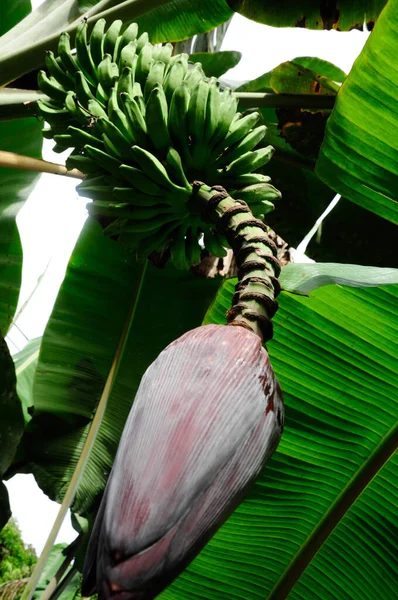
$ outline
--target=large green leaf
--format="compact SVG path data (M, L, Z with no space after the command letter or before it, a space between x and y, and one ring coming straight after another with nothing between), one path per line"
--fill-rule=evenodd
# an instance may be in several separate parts
M398 286L357 290L331 286L314 291L310 298L281 293L280 308L275 318L275 338L268 344L271 360L284 392L286 411L285 431L277 451L258 479L251 493L191 565L161 597L165 600L205 600L285 598L323 600L374 600L397 597L396 557L398 485L398 460L392 454L398 443L398 394L397 365L398 321L397 310ZM223 285L204 322L225 323L225 310L230 306L234 287L229 280Z
M194 63L199 62L202 64L204 71L208 77L216 77L218 78L229 70L237 65L241 59L242 55L240 52L232 51L223 51L221 52L198 52L190 55L189 60Z
M54 50L57 46L59 36L62 31L68 31L73 38L82 16L87 17L92 24L100 18L105 18L109 24L114 20L121 19L126 23L135 21L139 24L141 31L147 31L153 43L188 39L194 35L209 31L228 20L234 12L228 7L226 0L203 0L199 3L193 4L188 0L147 0L143 1L131 0L102 0L98 2L78 2L78 0L45 0L47 1L6 36L0 40L1 66L0 85L3 85L44 64L45 50ZM90 9L86 14L85 9Z
M27 345L19 352L13 356L17 381L17 392L18 396L21 401L25 424L31 420L31 415L33 412L33 383L38 361L39 354L42 338L36 338L29 341Z
M332 200L335 194L311 169L314 160L293 149L279 133L277 110L269 109L261 109L268 131L263 141L265 145L270 144L276 148L273 159L264 169L265 174L271 176L273 185L282 192L282 199L275 203L275 210L267 215L267 222L289 245L296 247L311 228ZM323 223L318 235L314 237L309 246L307 255L319 262L337 262L370 265L384 267L398 267L398 256L391 241L396 235L396 226L392 223L348 200L343 197ZM315 132L309 132L301 138L303 148L315 148L310 138ZM374 238L377 231L377 243L369 245L369 240Z
M135 295L144 264L136 262L133 256L116 243L104 236L98 223L89 219L86 224L73 253L51 317L44 333L34 387L34 413L24 438L26 453L25 461L20 455L18 469L31 469L44 492L54 499L60 500L76 466L92 418L107 377L130 305ZM143 372L166 345L186 331L200 324L207 307L218 286L218 281L201 279L191 274L177 271L171 265L163 269L156 268L152 263L148 263L136 303L130 332L124 354L99 434L73 506L75 512L87 512L104 487L122 431Z
M380 16L373 31L364 48L339 92L333 112L327 124L326 133L316 167L317 175L337 192L356 203L397 224L398 220L398 121L397 113L398 67L395 57L398 52L398 0L390 0Z
M278 0L238 0L228 0L229 5L237 12L252 20L276 27L305 27L311 29L336 29L342 31L346 31L356 28L361 29L365 20L370 29L375 21L387 0L341 0L337 2L315 2L311 0L286 0L282 2Z
M17 304L21 280L22 258L22 249L15 218L23 203L27 198L38 176L30 172L0 168L0 331L5 335L13 317ZM26 119L19 121L2 122L0 133L0 150L14 152L40 158L41 154L42 139L40 123L34 119ZM0 6L0 36L15 26L17 22L30 12L31 6L30 0L18 0L12 3L2 2Z
M24 423L21 405L16 392L16 380L13 361L9 353L7 346L0 333L0 445L0 478L2 477L12 460L23 432ZM8 501L8 496L7 491L0 479L0 529L5 525L11 514Z

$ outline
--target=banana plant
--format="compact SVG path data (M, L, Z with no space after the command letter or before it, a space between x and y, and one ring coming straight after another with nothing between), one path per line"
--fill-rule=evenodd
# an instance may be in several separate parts
M395 416L396 383L392 375L396 349L394 304L398 272L381 261L374 267L320 263L315 265L285 264L284 244L264 221L278 213L283 225L286 208L268 173L275 161L292 166L318 189L322 184L312 169L322 177L328 145L337 153L359 139L356 132L332 125L352 106L363 64L377 60L378 39L394 41L395 0L389 0L358 63L340 88L334 66L307 57L280 66L262 81L265 93L233 93L186 54L176 54L175 43L230 19L232 10L217 2L197 8L181 24L178 2L85 3L51 4L65 20L64 31L44 35L23 65L28 47L5 56L5 73L16 78L34 66L44 66L38 73L39 94L26 96L29 111L45 123L42 134L55 141L55 151L70 150L66 170L81 178L78 193L88 199L89 218L74 251L38 353L36 343L26 350L30 358L16 360L21 400L19 430L8 440L5 476L32 471L45 493L63 504L45 548L22 598L32 598L67 510L71 506L79 537L40 597L75 597L97 593L101 599L200 598L248 598L323 597L328 584L333 597L363 598L363 577L370 596L378 588L389 598L398 591L391 572L390 531L382 529L386 546L378 547L375 535L382 513L393 528L394 456L398 440ZM307 149L313 141L285 135L287 118L279 111L310 106L310 120L319 121L317 108L322 108L323 145ZM19 95L9 90L3 97L7 118L25 115ZM340 563L339 542L360 537L366 541ZM45 32L49 26L32 13L14 29L19 36L32 25ZM379 171L372 185L389 193L397 174L388 166L389 176L383 180ZM372 504L372 521L364 533L360 525L364 501ZM271 114L258 106L279 110L277 128L264 125ZM222 274L236 269L237 279L224 281L209 309ZM17 405L12 365L8 356L8 386ZM384 512L375 501L384 485L389 488ZM353 292L335 285L359 287L392 286ZM397 124L387 103L383 117ZM370 153L363 163L374 174ZM46 167L25 159L28 168ZM334 193L323 184L325 199ZM9 46L12 30L2 43ZM372 551L372 569L366 558Z

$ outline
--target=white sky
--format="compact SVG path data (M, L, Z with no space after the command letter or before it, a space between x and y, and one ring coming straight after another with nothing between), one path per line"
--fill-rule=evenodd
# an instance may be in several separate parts
M29 303L18 318L7 339L12 352L22 349L27 341L42 334L51 311L73 247L87 214L85 208L86 200L78 197L74 189L77 181L62 177L44 174L21 211L17 220L21 235L24 253L23 274L19 308L30 298ZM270 70L282 62L301 56L316 56L331 61L347 72L360 52L368 34L356 31L348 33L309 31L302 29L276 29L252 22L239 15L235 15L225 37L222 50L239 50L243 55L241 62L224 76L226 80L242 82L253 79ZM14 516L20 525L25 543L31 543L40 554L60 506L51 501L41 492L31 475L18 475L6 483ZM76 535L67 517L58 538L58 542L71 542ZM62 162L62 155L51 153L52 142L44 140L43 158L53 162ZM32 0L34 9L41 4L43 0Z

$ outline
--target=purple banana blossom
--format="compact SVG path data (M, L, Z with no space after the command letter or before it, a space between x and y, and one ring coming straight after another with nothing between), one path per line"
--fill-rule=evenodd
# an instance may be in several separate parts
M208 325L190 331L169 345L158 357L144 374L125 428L88 547L83 573L83 595L92 595L97 589L100 600L149 600L155 597L177 577L199 552L238 505L279 442L283 425L283 405L281 391L260 338L249 330L239 326Z

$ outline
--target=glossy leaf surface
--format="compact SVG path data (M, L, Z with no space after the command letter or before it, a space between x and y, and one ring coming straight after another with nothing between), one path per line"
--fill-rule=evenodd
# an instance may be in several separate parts
M34 387L34 414L25 436L26 460L44 491L54 499L61 499L79 458L84 441L113 359L129 307L137 292L137 286L145 265L136 262L133 256L112 240L105 238L98 223L88 219L70 260L67 272L43 338ZM186 331L199 324L218 285L216 280L202 280L188 273L184 274L169 267L161 270L148 263L137 300L129 338L100 432L73 507L74 512L85 512L103 490L124 424L131 406L143 372L167 344Z
M305 27L311 29L336 29L342 31L348 31L354 28L361 29L365 20L371 28L387 0L340 0L340 2L315 2L311 0L286 0L282 3L278 0L265 1L261 0L228 0L229 6L247 18L276 27Z
M365 208L398 225L398 121L397 117L398 67L395 57L398 51L398 0L389 0L365 46L341 88L332 114L327 123L326 134L316 166L316 172L323 181L338 193Z
M396 311L398 286L358 290L330 286L317 290L308 298L282 293L280 297L280 308L275 318L275 335L268 348L273 366L284 392L286 416L285 429L280 445L250 494L187 570L161 597L166 600L241 598L253 600L288 597L297 600L309 597L319 600L338 598L375 600L380 597L396 597L398 584L395 574L396 505L398 500L397 474L398 464L393 452L398 443L397 402L397 339L398 323ZM225 282L204 322L225 323L225 310L229 307L233 291L232 282Z

